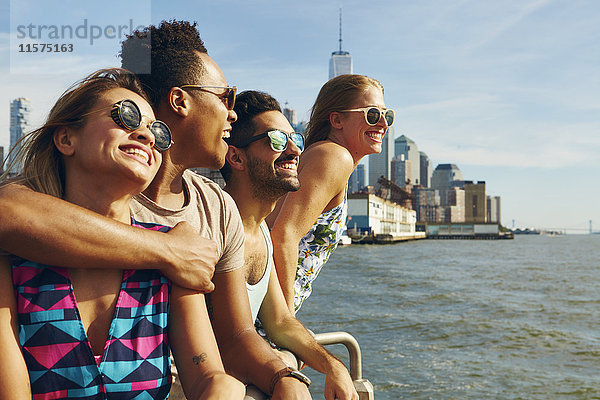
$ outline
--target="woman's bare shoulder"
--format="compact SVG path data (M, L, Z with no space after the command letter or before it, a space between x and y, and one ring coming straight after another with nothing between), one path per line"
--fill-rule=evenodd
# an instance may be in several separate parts
M300 158L300 166L304 162L313 165L324 165L332 163L341 167L353 167L354 161L350 152L344 147L336 143L329 141L322 141L314 144L307 148Z

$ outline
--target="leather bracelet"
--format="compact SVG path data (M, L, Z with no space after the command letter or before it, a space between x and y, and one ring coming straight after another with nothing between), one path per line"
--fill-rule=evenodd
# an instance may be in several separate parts
M289 374L292 370L293 369L289 367L285 367L274 374L271 380L269 390L269 394L272 395L274 391L274 389L276 385L284 376L288 376Z
M270 387L270 394L272 395L274 391L276 385L282 378L287 377L292 377L298 380L303 383L309 388L311 383L310 379L303 374L289 367L287 367L282 369L275 373L271 380Z

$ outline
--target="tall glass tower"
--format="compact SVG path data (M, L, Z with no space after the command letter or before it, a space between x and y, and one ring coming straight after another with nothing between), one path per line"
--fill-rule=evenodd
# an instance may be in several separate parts
M27 98L17 98L11 102L10 113L10 146L11 150L10 154L9 163L10 165L20 145L16 148L19 139L27 133L29 126L30 102ZM21 165L13 165L10 171L10 175L15 175L21 170Z
M389 127L382 140L382 149L381 153L376 153L368 155L369 169L369 185L379 188L378 179L382 176L391 181L391 162L394 156L394 127Z
M345 74L352 74L353 72L352 58L349 52L342 50L342 12L340 6L339 15L339 50L333 52L330 60L329 69L329 80L337 76Z
M404 160L410 161L411 167L411 172L408 177L413 185L417 185L421 184L420 169L420 156L418 148L415 142L409 138L404 135L402 135L395 140L395 156L404 155Z

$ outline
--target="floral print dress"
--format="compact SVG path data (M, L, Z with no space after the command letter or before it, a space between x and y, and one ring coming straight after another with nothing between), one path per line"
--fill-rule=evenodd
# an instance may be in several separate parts
M294 307L296 312L299 310L303 303L310 295L312 291L312 284L328 259L337 246L346 227L347 207L347 199L345 195L343 202L330 210L323 213L319 216L317 221L300 241L299 246L299 252L298 265L294 287Z

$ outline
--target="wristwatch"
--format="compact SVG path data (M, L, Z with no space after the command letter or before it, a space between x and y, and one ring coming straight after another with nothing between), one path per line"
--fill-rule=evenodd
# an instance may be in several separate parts
M300 372L296 370L288 367L282 369L275 373L271 380L270 387L270 393L272 394L276 385L282 378L287 377L292 377L298 380L303 383L308 387L310 387L311 381L307 376Z

